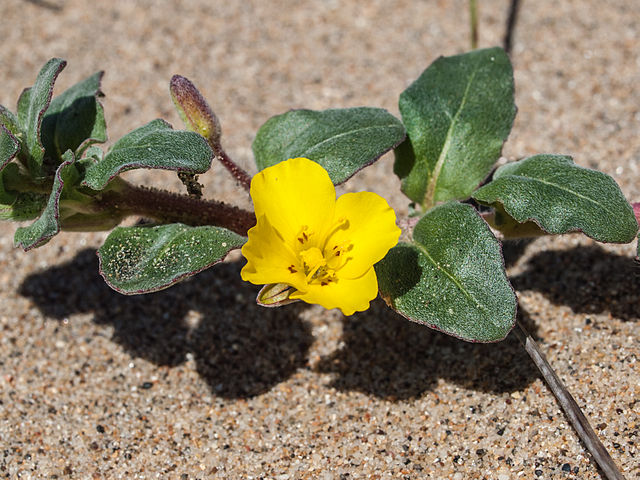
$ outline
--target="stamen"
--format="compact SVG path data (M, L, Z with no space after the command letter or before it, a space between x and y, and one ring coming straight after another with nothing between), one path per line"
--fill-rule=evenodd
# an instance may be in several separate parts
M310 231L309 232L309 227L307 225L303 225L300 229L300 230L297 236L297 240L303 245L309 242L310 237L312 236L314 232Z
M330 238L340 229L344 228L345 229L349 229L349 220L345 217L339 217L331 228L329 229L325 238L325 243L322 250L324 250L329 242Z

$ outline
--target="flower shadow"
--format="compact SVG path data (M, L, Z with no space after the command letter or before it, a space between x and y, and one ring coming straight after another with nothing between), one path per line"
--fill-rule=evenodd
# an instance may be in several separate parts
M640 316L640 271L631 258L607 252L599 246L582 246L568 250L540 252L527 262L526 271L510 279L516 290L532 290L540 292L551 302L555 304L567 305L576 313L594 313L610 312L612 316L627 321L637 321Z
M176 366L186 361L188 353L192 355L198 372L216 395L229 398L247 398L266 392L273 386L289 378L297 369L306 365L308 351L312 342L310 326L299 318L300 306L295 305L287 309L267 309L257 306L254 301L258 288L239 279L240 262L223 263L167 290L146 295L124 296L110 289L99 275L97 258L94 250L86 249L77 254L71 261L28 276L19 289L20 294L31 299L45 315L59 320L77 313L93 313L96 324L107 324L113 327L112 339L134 357L143 358L160 366Z
M372 308L366 312L344 319L343 332L343 346L317 363L314 370L337 375L330 385L341 390L354 390L391 400L398 400L416 397L433 388L439 379L451 381L465 388L488 392L508 392L521 390L538 377L537 371L515 336L511 334L502 342L487 344L476 344L463 341L408 321L386 307L383 301L372 302ZM535 336L536 326L532 325L526 312L520 310L519 318Z

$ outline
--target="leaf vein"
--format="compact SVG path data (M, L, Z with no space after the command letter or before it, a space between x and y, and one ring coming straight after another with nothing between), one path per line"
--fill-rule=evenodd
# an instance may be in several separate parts
M453 274L444 268L430 255L428 251L423 245L416 242L413 242L415 246L419 249L436 268L444 273L456 286L466 297L480 309L486 313L488 313L487 307L479 302L462 284Z
M435 193L435 189L440 172L442 168L450 147L454 128L461 113L467 101L471 86L480 67L478 63L470 76L461 101L452 119L451 115L445 110L446 114L451 120L443 146L437 161L432 172L432 175L424 198L423 205L427 206L431 206L433 201L433 197Z

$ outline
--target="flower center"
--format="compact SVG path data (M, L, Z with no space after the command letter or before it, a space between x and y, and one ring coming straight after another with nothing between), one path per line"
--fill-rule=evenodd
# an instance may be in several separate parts
M302 266L307 283L319 284L325 286L338 280L336 272L346 264L349 259L346 253L353 249L353 244L348 240L337 242L330 240L339 229L348 227L348 221L343 218L338 218L325 235L318 235L307 226L303 225L296 237L296 246L293 251L300 260L300 266L291 265L288 268L291 273L296 273Z
M335 281L335 271L332 269L327 267L327 262L321 250L316 247L312 247L302 251L299 254L304 266L304 270L306 277L307 283L317 282L324 286L333 281Z

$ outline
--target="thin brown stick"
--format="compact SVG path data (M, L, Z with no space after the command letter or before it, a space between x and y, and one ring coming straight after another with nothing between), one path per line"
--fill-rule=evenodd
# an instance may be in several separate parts
M474 50L478 48L478 40L479 36L478 29L478 15L477 4L476 0L469 0L470 26L470 41L471 49Z
M504 49L509 55L512 50L513 39L520 5L520 0L511 0L510 5L508 16L507 20L506 29L504 40Z
M579 437L592 455L608 480L626 480L622 474L592 428L588 420L575 400L548 362L535 341L526 330L519 320L513 330L516 335L540 372L568 418Z

